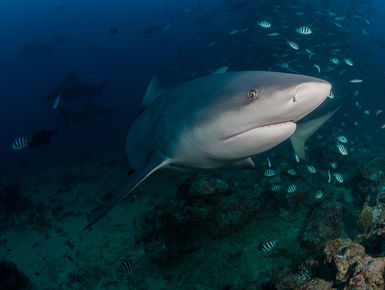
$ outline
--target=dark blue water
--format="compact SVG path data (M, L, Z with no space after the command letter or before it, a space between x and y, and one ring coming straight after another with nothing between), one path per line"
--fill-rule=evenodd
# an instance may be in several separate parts
M385 5L382 0L296 1L199 0L125 1L121 0L101 1L77 1L73 0L51 1L2 0L0 4L0 125L0 176L6 179L15 176L39 176L39 172L45 172L67 166L70 170L78 165L111 160L125 161L124 143L128 129L137 116L143 95L152 77L155 73L165 87L206 75L223 66L228 66L230 71L247 70L267 70L289 72L283 65L287 64L295 72L328 80L333 85L334 99L329 99L319 109L323 112L341 106L339 111L320 133L325 138L334 138L342 130L354 140L352 147L356 152L369 147L369 159L382 155L385 142L385 129L380 128L385 122L385 113L378 112L385 109L385 56ZM66 101L66 109L87 109L90 103L109 110L108 114L81 121L73 121L68 127L57 110L52 109L52 102L43 102L43 98L66 78L74 70L79 81L92 84L108 82L101 96L83 97L75 101ZM59 132L59 136L53 136L50 142L36 148L17 151L11 149L11 143L15 138L32 135L42 128ZM291 153L286 144L283 151L274 151L280 162L287 162ZM311 36L299 36L294 29L303 25L310 26L313 32ZM310 153L313 158L327 154L314 138L313 142L319 153ZM295 40L300 46L300 51L295 51L286 44L288 39ZM260 20L271 21L272 27L267 30L257 25ZM334 67L330 61L331 57L337 57L341 63ZM343 58L353 59L353 67L344 63ZM362 79L363 83L350 83L351 79ZM256 158L260 164L266 159L264 155ZM314 54L311 59L305 49L310 49ZM273 32L279 32L280 36L266 36ZM314 64L321 66L320 74L315 68ZM352 167L358 160L349 160ZM243 227L244 218L240 218Z
M361 1L342 1L338 7L326 1L315 1L305 4L294 1L283 3L279 1L257 3L245 1L164 1L143 3L132 1L111 1L107 3L95 1L42 3L38 1L25 2L1 1L1 31L2 47L0 76L2 81L1 92L3 103L1 115L3 127L1 134L2 169L16 167L21 154L27 159L38 152L14 154L8 150L10 142L16 137L31 134L40 128L61 126L60 117L47 105L40 102L49 89L62 81L71 70L76 70L80 79L91 81L109 80L109 86L105 89L103 101L119 110L114 121L95 125L91 123L82 128L74 126L70 131L62 129L62 136L54 145L44 148L45 153L39 159L44 159L45 154L52 154L48 159L56 158L58 150L63 155L76 151L78 145L99 151L95 146L107 147L116 150L121 147L122 137L134 115L147 84L153 74L157 73L162 81L167 85L191 78L191 73L200 76L220 65L229 65L231 70L265 69L281 70L273 65L276 61L273 55L282 54L282 41L264 37L265 31L256 27L255 21L259 19L270 19L275 27L286 24L307 23L324 34L313 35L307 45L321 45L316 52L326 63L331 46L348 51L350 58L359 59L354 67L355 76L367 79L363 85L366 97L361 101L374 109L382 104L379 94L384 90L381 83L384 60L382 52L384 44L381 33L384 24L381 3ZM310 14L316 10L323 11L327 6L340 16L352 12L343 23L345 31L340 30L322 14ZM58 35L67 37L69 42L59 43L47 52L24 52L23 46L33 41L42 46L50 46ZM345 98L343 104L349 108L352 88L338 84L340 78L322 73L335 85L336 92ZM227 35L230 30L248 28L250 31L231 36ZM274 4L282 5L282 14L271 14ZM301 73L314 74L314 69L308 65ZM118 27L118 34L113 36L108 32L111 27ZM370 19L371 24L365 26L363 18ZM361 28L368 30L368 35L362 36ZM284 9L294 4L301 8ZM304 11L305 15L295 15L299 10ZM214 47L206 47L211 42L215 42ZM105 130L113 125L115 130ZM167 25L171 25L167 31L163 31ZM358 14L361 18L354 18Z

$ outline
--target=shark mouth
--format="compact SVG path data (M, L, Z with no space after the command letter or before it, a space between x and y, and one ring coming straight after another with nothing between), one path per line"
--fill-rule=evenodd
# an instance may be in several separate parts
M251 130L259 128L269 127L272 126L276 126L283 125L291 123L295 123L295 122L291 120L292 121L285 121L272 123L256 127L251 129ZM248 131L247 129L246 131Z
M243 134L254 130L263 129L271 127L277 127L286 126L295 123L294 121L283 121L279 122L271 123L254 127L250 128L245 130L223 138L223 140L228 140Z

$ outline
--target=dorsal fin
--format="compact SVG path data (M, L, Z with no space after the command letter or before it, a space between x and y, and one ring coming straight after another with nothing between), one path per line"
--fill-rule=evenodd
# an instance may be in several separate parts
M143 109L147 107L160 95L165 91L160 85L157 77L154 75L151 81L146 90L142 103L142 109Z
M219 74L226 73L228 69L228 66L225 66L221 67L212 72L212 74Z
M302 160L306 160L306 156L304 147L307 139L324 124L327 120L331 118L339 108L335 109L335 110L320 117L301 124L298 124L295 132L290 138L293 148L296 153Z

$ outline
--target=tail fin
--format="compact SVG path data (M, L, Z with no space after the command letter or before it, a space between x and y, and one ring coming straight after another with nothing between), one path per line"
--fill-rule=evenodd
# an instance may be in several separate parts
M296 153L302 160L306 160L306 155L304 147L306 140L324 124L328 120L334 115L339 108L338 108L333 111L326 114L320 117L301 124L298 124L295 132L290 138L293 148Z

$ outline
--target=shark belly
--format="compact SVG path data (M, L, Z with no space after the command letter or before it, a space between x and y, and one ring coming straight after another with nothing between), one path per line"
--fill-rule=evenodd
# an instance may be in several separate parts
M172 155L171 164L175 166L193 168L217 168L226 166L235 163L239 161L266 151L276 146L290 137L295 131L297 125L293 122L283 122L285 123L274 124L267 126L255 128L229 137L225 139L210 137L207 133L198 130L199 133L194 132L194 130L187 130L181 134L180 139L175 147Z

